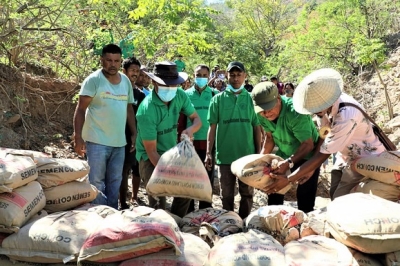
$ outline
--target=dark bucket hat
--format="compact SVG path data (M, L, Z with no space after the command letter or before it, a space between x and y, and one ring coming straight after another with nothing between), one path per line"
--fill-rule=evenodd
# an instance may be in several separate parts
M167 61L164 61L160 62L156 62L154 66L153 73L144 71L150 78L159 84L164 85L177 85L182 83L187 80L188 76L187 73L183 72L179 72L178 73L176 64L173 62Z

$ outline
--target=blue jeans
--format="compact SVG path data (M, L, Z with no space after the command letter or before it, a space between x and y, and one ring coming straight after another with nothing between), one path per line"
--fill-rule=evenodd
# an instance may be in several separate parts
M90 142L86 142L86 152L88 163L90 167L89 178L90 183L97 188L100 192L97 197L92 203L96 204L107 205L116 209L118 209L118 202L119 190L122 178L122 173L125 155L125 147L112 147Z

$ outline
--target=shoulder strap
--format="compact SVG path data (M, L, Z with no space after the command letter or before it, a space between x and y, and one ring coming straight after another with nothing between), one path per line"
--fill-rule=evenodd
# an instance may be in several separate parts
M379 128L379 127L371 117L361 108L357 105L352 103L347 102L343 102L339 104L339 110L342 107L346 106L350 106L355 108L359 110L372 124Z

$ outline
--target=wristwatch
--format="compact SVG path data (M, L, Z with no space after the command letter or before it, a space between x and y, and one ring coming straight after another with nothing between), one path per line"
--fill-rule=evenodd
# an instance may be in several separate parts
M294 166L294 164L290 157L285 160L287 160L289 164L289 168L293 168Z

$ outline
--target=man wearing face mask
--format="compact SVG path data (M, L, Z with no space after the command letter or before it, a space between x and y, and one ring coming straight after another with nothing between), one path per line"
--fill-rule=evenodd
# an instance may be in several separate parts
M240 62L234 61L229 64L227 68L228 85L225 91L219 93L212 98L207 119L210 125L207 138L207 150L205 163L208 170L212 165L212 153L215 141L216 162L219 166L219 176L223 209L234 211L234 193L236 182L236 176L231 173L231 163L236 160L244 156L260 152L261 140L261 131L257 117L252 105L252 101L250 95L244 88L244 83L246 76L244 65ZM253 197L254 189L238 180L241 199L239 209L239 216L243 219L247 217L251 210L253 202Z
M136 157L139 162L139 172L146 186L162 154L177 144L177 123L180 111L190 119L192 124L181 133L193 138L194 133L198 131L201 127L201 121L190 100L183 90L178 89L178 85L184 82L187 78L187 74L178 71L175 63L167 61L155 63L153 73L145 72L152 80L154 88L150 94L145 98L139 107L136 118L138 127L137 145ZM180 198L175 197L171 207L171 212L181 217L185 215L189 206L190 199ZM152 197L148 195L150 207L165 209L166 205L165 197L159 197L159 203Z
M200 118L202 123L202 127L194 135L194 139L193 144L201 160L204 161L206 156L207 140L207 134L209 126L207 119L209 105L213 96L218 93L211 88L207 85L210 72L209 67L203 64L195 66L194 73L194 86L185 91L198 114ZM184 120L180 119L183 122L178 125L178 133L186 127L186 125L191 125L191 121L182 115ZM214 178L214 154L212 154L213 158L213 163L211 168L207 169L207 171L212 187ZM211 203L203 201L199 201L199 209L203 209L205 208L212 207ZM192 199L188 212L194 211L194 202Z

